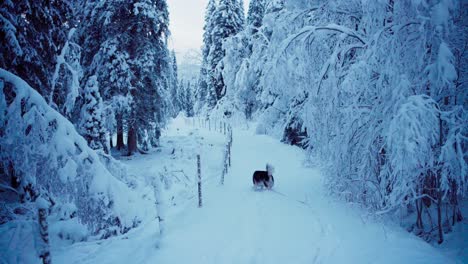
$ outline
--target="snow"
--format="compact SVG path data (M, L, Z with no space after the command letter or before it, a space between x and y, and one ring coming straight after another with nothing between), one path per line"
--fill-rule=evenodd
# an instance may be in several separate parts
M44 198L40 197L36 200L36 202L37 208L40 209L45 209L49 208L49 204Z
M100 160L100 156L88 147L85 140L78 134L71 123L48 105L42 97L21 79L5 70L0 69L0 109L4 115L0 117L0 129L2 133L0 139L2 161L10 160L19 165L15 167L20 183L24 186L31 183L40 190L45 199L53 202L49 226L59 231L51 236L51 241L63 239L82 240L85 235L88 240L99 239L107 235L123 233L156 214L152 190L136 179L132 187L128 185L129 178L120 178L121 174L113 175ZM27 262L17 251L35 251L20 243L10 244L13 239L22 240L27 238L26 233L36 225L37 209L27 201L20 203L18 196L23 192L27 195L25 187L18 187L15 196L8 201L5 194L0 191L2 224L10 220L10 225L0 225L0 247L8 245L9 250L0 259L16 258L19 263ZM2 171L2 181L9 180L9 176ZM15 95L12 99L7 96L9 90ZM112 168L114 172L121 168ZM41 201L42 207L47 207ZM18 131L25 131L24 135Z
M78 167L76 163L72 160L68 160L64 167L59 169L58 172L59 177L62 183L64 184L68 182L69 181L74 181L77 175L77 171Z
M63 65L68 72L61 74L67 74L71 75L71 84L69 84L69 87L64 87L68 90L66 94L66 98L64 106L64 113L70 114L73 109L75 102L79 95L80 89L80 80L83 75L83 70L79 64L79 60L81 49L77 44L73 42L73 37L76 31L76 28L71 28L68 34L67 40L62 48L61 53L57 56L55 70L52 77L52 86L48 101L51 103L56 89L57 82L64 81L59 79L64 77L60 76L62 67Z
M283 144L268 136L254 134L253 127L249 130L234 129L232 156L233 166L226 177L224 186L219 184L222 167L222 150L225 143L224 135L198 126L198 121L188 120L180 117L171 123L162 138L162 147L147 155L139 155L133 158L122 158L129 168L129 172L150 182L155 180L168 181L162 187L162 197L164 232L160 237L158 223L154 220L148 221L124 235L100 241L82 242L71 245L52 245L52 256L55 263L279 263L460 263L460 261L445 255L427 243L394 225L382 223L366 215L364 211L344 203L332 200L324 193L322 175L319 169L306 161L306 153L301 149ZM254 170L263 169L268 162L275 166L275 188L271 191L253 191L251 177ZM196 161L195 156L198 152L202 155L203 207L198 209L196 195Z

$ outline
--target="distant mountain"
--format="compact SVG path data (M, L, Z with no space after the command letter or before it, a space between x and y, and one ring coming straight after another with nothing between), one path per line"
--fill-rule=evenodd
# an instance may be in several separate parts
M197 78L199 73L202 60L201 52L199 50L193 49L192 49L178 53L178 70L179 70L178 74L180 79L190 79Z

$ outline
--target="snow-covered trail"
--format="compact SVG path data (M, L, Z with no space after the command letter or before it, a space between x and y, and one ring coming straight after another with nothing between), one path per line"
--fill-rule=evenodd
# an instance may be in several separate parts
M303 166L304 152L298 148L285 145L270 137L258 135L246 131L234 130L233 165L224 186L215 185L209 186L205 192L203 209L194 208L184 212L184 216L171 223L171 227L164 238L160 250L153 255L157 263L451 263L445 257L437 253L435 249L418 239L401 230L387 230L381 225L363 220L355 209L347 208L339 203L331 202L323 195L319 171ZM263 169L267 161L275 165L275 191L256 191L252 189L251 177L254 170Z
M158 243L155 223L148 223L122 236L98 242L80 243L57 250L56 263L242 263L455 263L428 244L397 227L384 225L361 217L362 212L355 208L351 208L340 202L335 202L325 196L322 190L322 180L319 170L304 166L305 154L301 149L283 144L269 136L256 135L251 131L235 129L232 153L232 167L225 180L225 184L221 186L215 172L203 187L203 207L199 209L195 198L169 212L165 220L164 233ZM253 191L251 178L253 171L263 169L268 161L275 166L275 188L271 191ZM150 155L137 163L145 170L150 170L152 165L158 163L158 153L152 161ZM200 131L207 142L211 140L219 143L219 137L212 132ZM222 153L206 153L202 158L202 163L219 163L208 159ZM182 127L171 131L185 131L188 136L194 128Z
M302 203L294 199L306 197L299 191L319 180L314 172L301 170L302 152L296 149L284 146L267 137L249 135L248 133L235 131L232 168L225 181L225 185L214 184L204 189L204 206L200 209L192 209L184 214L183 220L172 223L155 259L163 262L170 260L174 263L185 263L197 260L201 263L288 263L293 260L297 263L310 263L315 257L313 250L320 242L314 238L321 233L319 221L315 213ZM291 191L291 196L269 191L253 191L251 177L254 170L264 168L267 161L276 165L276 185L284 188L276 187L278 191Z

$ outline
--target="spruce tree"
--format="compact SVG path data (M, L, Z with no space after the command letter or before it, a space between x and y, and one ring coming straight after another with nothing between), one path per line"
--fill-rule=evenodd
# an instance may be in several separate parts
M124 147L124 131L126 120L129 115L129 107L132 100L130 92L133 88L133 73L130 68L131 62L128 46L128 42L130 37L126 29L130 20L130 15L127 11L128 7L128 3L121 1L87 1L80 15L82 21L78 28L82 49L82 56L81 60L84 68L84 76L88 76L97 75L101 94L106 105L110 108L108 113L114 115L115 123L115 130L110 133L117 133L117 149L121 151Z
M244 4L244 0L233 0L236 6L236 13L239 20L242 28L244 27L245 23L245 13Z
M70 1L66 0L62 1L10 0L5 0L0 6L0 67L8 70L22 78L43 96L49 96L51 89L51 80L55 67L56 58L67 38L72 13Z
M192 117L194 114L194 93L193 95L194 88L191 81L190 80L188 81L181 81L179 90L178 99L180 103L181 109L181 111L183 111L187 117Z
M168 73L172 71L167 46L169 15L167 8L167 4L165 0L140 0L129 3L129 10L135 10L130 17L128 25L129 30L128 49L132 62L131 69L134 74L135 89L130 91L133 100L128 121L128 154L130 155L137 151L137 134L145 134L138 130L144 130L149 134L159 135L158 131L161 129L160 124L164 123L169 111L170 99Z
M85 76L97 75L106 104L111 107L116 120L117 140L117 148L121 149L123 145L123 132L127 129L128 141L128 155L133 153L138 149L137 144L157 136L168 115L172 115L170 89L176 75L167 46L169 16L166 0L149 0L115 1L105 0L100 2L90 1L85 4L81 33L84 54L82 60L86 67Z
M81 117L81 123L80 127L81 133L87 141L90 148L96 150L101 149L108 153L106 138L106 132L104 128L103 109L103 104L101 96L100 96L97 78L96 76L91 76L88 80L84 89L84 104L82 108Z
M171 78L170 82L171 86L171 94L173 109L174 109L173 114L175 115L181 111L182 107L178 99L179 86L178 75L178 71L177 60L176 56L175 51L171 51L171 67L172 65L171 71L172 69L171 74L170 78Z
M197 111L199 111L206 102L208 93L207 92L210 81L209 76L209 68L208 58L210 51L212 43L212 32L214 27L213 20L213 16L216 10L216 4L215 0L209 0L208 4L206 8L205 17L205 21L203 38L202 59L202 63L200 71L198 86L195 95L197 103L198 101Z
M130 70L130 65L129 54L123 50L121 43L118 39L110 39L102 44L98 54L95 55L95 60L89 71L97 74L100 85L100 91L107 109L107 120L115 120L115 124L108 124L111 134L117 133L117 149L121 151L124 147L124 117L128 114L128 110L131 100L131 96L129 92L132 88L132 73Z
M213 22L214 26L212 34L212 42L208 58L209 69L207 69L208 75L208 106L211 108L223 97L226 92L222 72L224 66L220 63L225 54L222 45L225 39L236 34L242 30L242 22L238 15L238 5L231 0L220 0L219 5L213 15Z
M184 92L185 97L184 102L185 100L185 110L187 117L193 117L194 115L194 105L193 88L191 83L190 81L188 82Z
M247 19L247 23L250 28L251 26L251 30L252 34L255 34L262 25L263 19L265 12L265 0L251 0L249 7Z

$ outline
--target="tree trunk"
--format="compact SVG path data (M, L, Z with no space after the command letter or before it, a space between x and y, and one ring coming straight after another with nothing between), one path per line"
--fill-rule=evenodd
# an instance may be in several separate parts
M133 124L129 129L128 132L127 144L128 146L128 156L130 156L137 152L137 136L136 129Z
M116 146L117 150L120 150L124 148L125 147L124 143L123 128L123 118L121 113L120 113L116 115L117 129L117 144Z
M201 171L201 159L199 153L197 156L197 165L198 183L198 195L199 205L198 205L201 209L202 205L202 190Z
M422 217L423 205L422 199L420 199L416 201L417 217L416 225L418 229L423 230L424 226L423 225Z
M438 196L437 208L438 222L438 228L439 240L438 242L439 244L443 243L444 240L443 235L442 216L442 211L441 213L442 207L442 195L439 191Z
M438 243L441 244L444 240L443 236L442 217L442 191L441 182L442 172L440 168L437 172L437 201L438 229L439 239ZM443 144L443 132L444 132L443 128L443 124L440 112L439 114L439 148L441 148Z
M113 143L113 141L112 136L113 136L112 132L109 132L109 145L110 149L114 148Z

